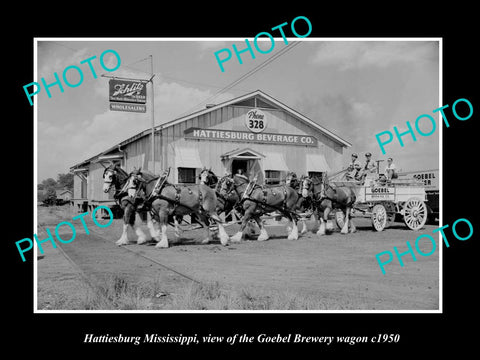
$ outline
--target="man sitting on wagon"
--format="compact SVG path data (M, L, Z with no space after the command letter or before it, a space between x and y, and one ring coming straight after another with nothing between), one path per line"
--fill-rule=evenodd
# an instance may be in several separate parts
M365 155L366 159L365 164L363 167L361 177L362 182L365 182L369 184L371 181L375 181L376 177L377 166L375 161L371 159L371 155L372 156L370 152L367 152Z
M351 161L347 168L347 171L344 176L347 181L358 181L360 178L361 163L358 161L358 155L354 152L351 156Z
M364 169L367 174L370 173L374 173L377 171L377 167L376 162L370 157L372 156L370 152L367 152L365 155L366 159L364 167Z
M387 165L384 172L386 177L387 181L389 181L392 179L397 179L398 177L398 176L395 165L393 162L393 160L391 157L387 159Z

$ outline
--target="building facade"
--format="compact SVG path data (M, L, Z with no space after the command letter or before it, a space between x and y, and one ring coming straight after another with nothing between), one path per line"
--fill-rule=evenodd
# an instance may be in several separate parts
M352 145L327 129L261 91L253 92L216 105L207 105L205 109L155 127L154 157L152 154L151 130L146 130L93 157L71 167L70 171L74 173L74 188L73 201L80 209L84 209L86 205L113 204L113 193L106 194L102 192L104 167L112 161L117 162L128 172L140 167L159 174L165 169L170 168L169 181L173 183L192 184L198 183L198 175L204 167L209 168L218 176L228 173L236 173L240 168L249 178L257 177L257 183L279 183L283 181L288 171L295 171L297 175L338 171L342 169L342 155L345 148Z

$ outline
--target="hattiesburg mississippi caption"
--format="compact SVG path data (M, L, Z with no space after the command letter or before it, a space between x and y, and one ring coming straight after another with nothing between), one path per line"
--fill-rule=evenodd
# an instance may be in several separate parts
M91 334L85 334L84 343L130 343L134 345L140 345L140 343L166 343L183 345L187 345L205 343L213 344L218 343L226 343L232 345L240 343L319 343L329 345L334 342L343 344L354 345L358 343L398 343L400 340L400 334L379 334L372 336L305 336L299 333L284 335L278 334L274 335L260 334L257 336L250 336L246 334L236 334L229 336L215 336L211 334L199 337L197 334L186 336L182 334L176 335L171 335L145 334L143 338L140 336L125 336L121 334L115 336L105 335L95 335Z

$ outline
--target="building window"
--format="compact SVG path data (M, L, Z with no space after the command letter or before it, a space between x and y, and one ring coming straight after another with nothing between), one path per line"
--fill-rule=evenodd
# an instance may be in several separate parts
M322 174L324 173L320 172L310 171L309 170L308 175L311 178L317 178L322 179Z
M195 182L195 177L196 169L194 168L178 168L178 182L181 183L190 183L194 184Z
M265 173L265 184L279 184L280 182L280 171L270 170L266 170Z

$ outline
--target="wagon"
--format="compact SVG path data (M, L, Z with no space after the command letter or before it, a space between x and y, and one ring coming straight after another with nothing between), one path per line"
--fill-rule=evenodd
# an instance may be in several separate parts
M336 186L346 186L351 188L356 194L356 201L353 206L351 213L352 217L360 216L365 217L371 217L373 228L378 231L381 231L398 216L402 216L404 221L408 228L415 231L420 229L424 226L427 219L426 193L423 183L412 179L398 180L394 179L387 183L371 180L365 181L366 185L359 185L355 182L343 181L332 181L331 183ZM345 214L341 211L335 211L335 218L337 225L341 228L343 227Z

